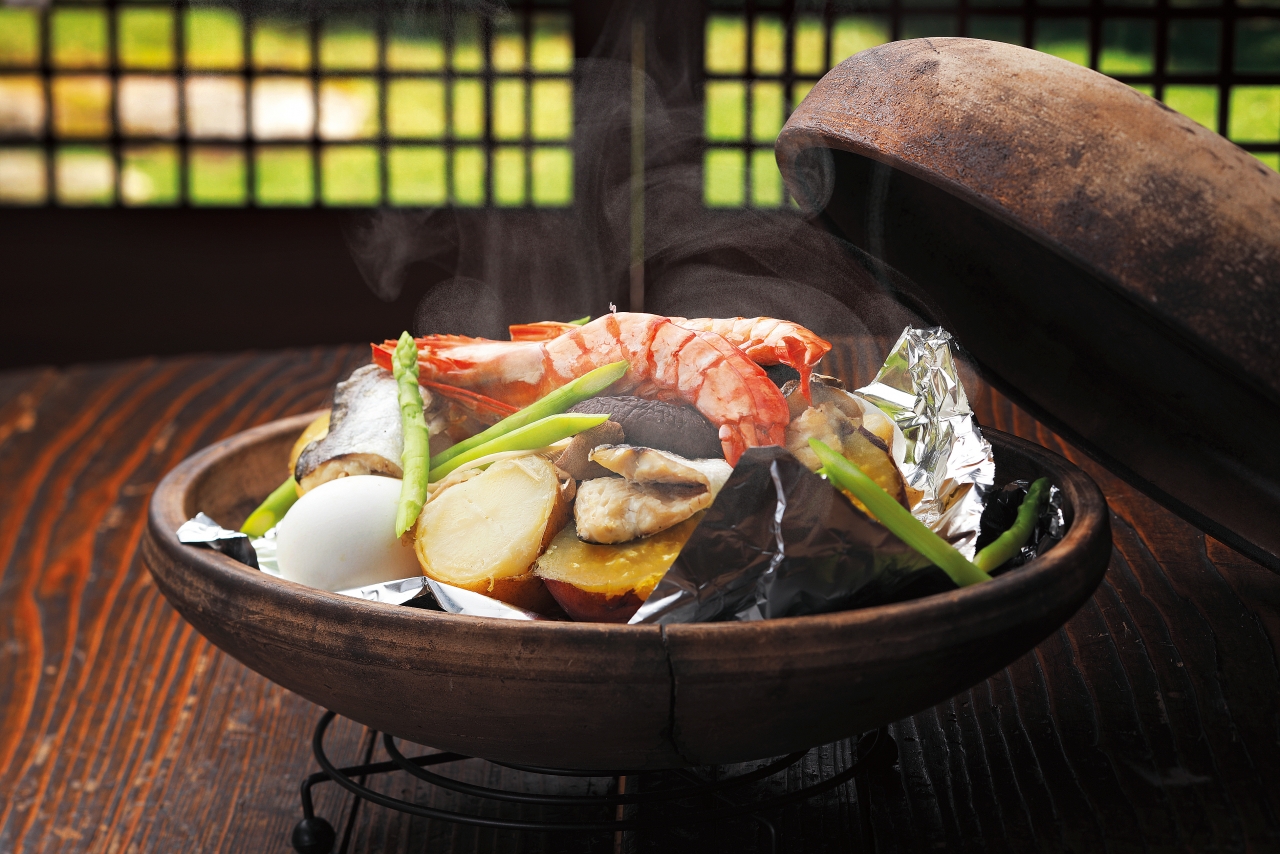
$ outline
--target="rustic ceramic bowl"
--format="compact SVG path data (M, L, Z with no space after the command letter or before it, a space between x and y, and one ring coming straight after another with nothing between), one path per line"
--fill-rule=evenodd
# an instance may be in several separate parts
M582 769L652 769L747 760L803 749L883 725L941 701L1008 665L1065 622L1091 595L1106 571L1111 545L1107 507L1093 480L1064 459L1031 443L989 429L1001 481L1046 475L1062 489L1071 526L1066 538L1045 556L992 582L904 603L827 615L748 623L654 626L515 622L453 615L357 600L283 581L214 552L178 543L174 531L199 510L227 525L238 525L258 500L276 486L293 442L313 414L278 421L235 435L191 457L163 478L152 499L143 553L157 584L176 609L207 638L247 666L307 699L368 726L426 745L500 761Z

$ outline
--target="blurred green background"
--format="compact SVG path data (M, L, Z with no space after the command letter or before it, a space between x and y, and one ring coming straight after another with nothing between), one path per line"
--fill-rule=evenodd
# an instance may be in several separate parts
M890 18L885 14L836 15L828 23L821 17L799 15L792 24L791 69L787 69L786 26L782 16L765 14L753 18L728 12L709 15L705 35L706 100L705 135L711 145L704 159L704 200L712 207L776 207L785 203L783 187L771 147L788 115L826 70L824 44L829 34L831 64L890 39ZM1219 89L1216 85L1166 85L1163 101L1193 120L1240 143L1280 143L1280 85L1236 85L1230 91L1229 128L1217 128ZM1103 21L1097 69L1112 76L1151 75L1155 70L1155 21L1126 17L1116 8L1116 18ZM1220 66L1221 23L1214 19L1171 21L1166 60L1168 73L1215 74ZM1280 19L1247 17L1236 23L1236 73L1280 74ZM1036 20L1031 42L1035 49L1087 66L1090 61L1088 19L1067 16ZM1023 44L1022 16L977 13L971 17L969 36ZM957 15L909 14L903 15L902 38L958 35ZM788 93L781 82L737 80L748 74L792 77L796 80ZM1257 158L1280 172L1280 153L1258 153ZM972 6L1018 6L1021 0L985 0ZM1045 5L1084 5L1077 0L1059 0ZM1153 87L1137 85L1137 89L1151 96ZM1205 0L1180 0L1186 6ZM1280 0L1265 0L1266 4L1280 6ZM1155 5L1136 0L1129 5Z
M47 125L59 143L49 164L39 146L0 146L0 202L42 204L50 199L66 205L165 205L180 202L183 178L192 205L237 206L377 205L383 199L394 205L522 206L557 207L572 203L573 46L570 15L555 11L497 18L486 57L478 16L455 15L448 34L435 16L415 14L390 19L385 52L386 86L380 81L378 32L372 16L325 19L314 41L305 23L284 18L255 18L249 31L238 11L204 6L179 11L158 5L105 8L57 6L45 14L36 9L0 8L0 134L37 138ZM110 31L117 31L115 123L122 138L118 187L109 139L113 130ZM47 100L40 74L42 27L47 27L52 73ZM493 74L492 92L486 94L485 72ZM376 143L385 132L385 156Z
M0 7L0 134L12 140L0 146L0 204L126 205L269 206L349 205L560 207L573 203L573 31L567 9L496 18L486 50L479 17L455 15L448 34L432 15L392 16L381 58L375 19L354 14L324 19L315 35L298 19L262 17L248 26L236 10L214 6L124 5L112 10L86 4L48 9ZM889 18L879 13L795 16L790 34L781 15L712 11L706 22L704 200L710 207L778 207L787 203L771 147L788 114L827 69L827 44L831 64L890 39ZM1229 90L1229 127L1217 128L1220 88L1200 82L1165 86L1166 104L1238 143L1280 143L1280 85L1238 85ZM1097 68L1111 75L1151 75L1155 69L1155 23L1118 8L1103 24ZM1201 18L1170 21L1166 62L1170 74L1211 75L1220 72L1221 20ZM1235 73L1280 74L1280 19L1247 13L1249 5L1280 5L1280 0L1241 0L1247 14L1234 23ZM1089 63L1088 18L1068 15L1037 19L1029 39L1035 48L1080 64ZM969 28L971 36L1023 43L1022 15L1007 8L1021 0L973 0ZM913 13L907 0L901 37L956 35L957 15ZM47 128L56 140L49 163L38 141ZM1261 162L1280 170L1280 153L1259 153ZM39 69L46 59L52 71L47 84ZM1078 5L1085 0L1052 0L1055 6ZM1212 0L1169 0L1174 7Z

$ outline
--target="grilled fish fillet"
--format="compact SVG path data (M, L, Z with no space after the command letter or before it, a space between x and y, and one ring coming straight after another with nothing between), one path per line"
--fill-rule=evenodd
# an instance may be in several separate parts
M335 478L356 475L381 475L400 478L403 474L400 462L403 449L403 437L396 382L392 374L376 365L371 364L360 368L336 386L329 431L327 435L307 446L298 458L294 476L304 492ZM424 404L430 404L430 392L423 388Z

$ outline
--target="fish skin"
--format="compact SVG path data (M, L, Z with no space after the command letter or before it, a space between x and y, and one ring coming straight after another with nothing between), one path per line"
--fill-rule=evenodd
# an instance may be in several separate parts
M391 372L372 364L359 368L336 386L329 432L326 436L308 445L299 456L294 475L304 492L335 478L353 475L376 474L400 478L403 474L400 462L403 449L403 435L396 382ZM430 404L430 393L423 388L424 404Z

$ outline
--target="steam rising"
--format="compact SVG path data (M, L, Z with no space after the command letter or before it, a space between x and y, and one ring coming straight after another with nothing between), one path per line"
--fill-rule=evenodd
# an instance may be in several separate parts
M575 198L566 210L382 210L348 231L352 254L371 289L382 299L395 299L408 282L425 290L414 319L414 334L449 332L503 338L508 323L602 315L611 303L629 306L632 205L631 133L633 12L618 4L604 26L591 57L575 63ZM686 316L767 315L792 319L822 334L895 338L904 326L920 320L891 297L873 260L806 218L806 213L820 210L835 189L829 153L819 153L805 163L798 207L779 210L708 210L703 204L703 111L687 62L700 56L701 20L695 4L661 4L662 20L642 19L645 45L643 216L644 310ZM641 4L634 14L656 15Z

